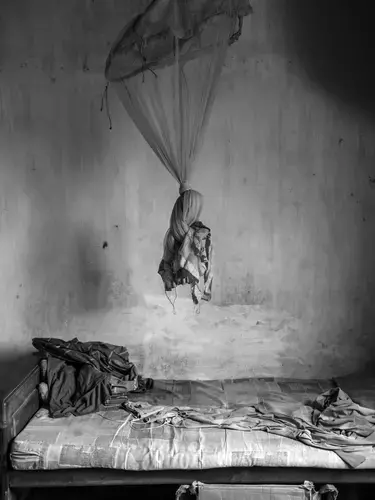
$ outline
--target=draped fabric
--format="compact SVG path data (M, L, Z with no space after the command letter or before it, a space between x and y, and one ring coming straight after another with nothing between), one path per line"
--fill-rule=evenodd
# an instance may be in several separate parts
M213 26L218 44L204 55L186 62L179 62L179 40L176 39L176 53L175 64L154 72L148 70L133 77L113 84L124 107L147 142L161 162L182 188L186 189L192 177L195 161L201 145L219 81L219 77L225 57L232 24L231 19L222 15Z
M170 225L164 240L164 252L161 265L168 268L166 274L159 266L159 273L163 279L166 291L180 284L197 285L197 276L206 276L205 281L211 280L211 265L208 261L211 254L211 237L209 228L202 232L200 217L203 206L203 198L199 191L192 189L191 183L199 184L197 157L203 140L229 44L238 39L241 31L242 17L250 12L249 0L154 0L142 15L137 18L120 34L109 55L106 67L106 76L116 90L125 109L148 144L164 166L178 183L180 195L175 204L170 220ZM181 255L181 245L199 257L188 271L185 264L189 258ZM181 268L185 268L185 276L179 280L173 275L167 284L163 276L174 274ZM196 243L189 246L186 238ZM192 226L198 223L199 231ZM207 293L206 300L211 296Z

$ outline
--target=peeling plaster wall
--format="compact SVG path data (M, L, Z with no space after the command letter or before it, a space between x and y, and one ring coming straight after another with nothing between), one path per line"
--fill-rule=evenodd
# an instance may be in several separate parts
M245 21L243 37L230 50L199 165L200 173L192 182L206 195L204 220L212 229L216 248L214 300L195 316L186 290L178 291L177 314L173 315L156 272L161 254L161 244L178 188L135 129L113 93L108 96L113 127L110 132L105 113L100 113L101 95L104 88L103 68L109 45L127 21L128 10L143 3L114 0L37 0L33 2L4 0L0 33L0 272L0 349L3 359L18 356L29 350L32 336L78 337L82 340L98 339L126 345L146 376L208 378L255 375L308 377L347 373L363 366L371 357L374 291L375 193L369 178L374 176L374 115L313 80L293 28L297 23L296 2L284 0L254 0L254 15Z

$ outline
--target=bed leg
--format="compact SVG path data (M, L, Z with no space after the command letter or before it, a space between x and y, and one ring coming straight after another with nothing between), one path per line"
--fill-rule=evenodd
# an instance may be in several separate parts
M8 487L3 489L2 492L1 500L25 500L30 497L29 496L30 491L29 489L25 489L17 490L11 489L8 485Z
M1 498L1 500L25 500L29 499L30 489L19 489L15 490L9 487L9 485L8 485Z
M3 476L2 481L3 479L1 486L1 500L18 500L17 497L16 491L10 488L8 483L6 480L4 481L5 478ZM4 482L6 484L3 484L3 480Z
M3 499L6 500L18 500L17 494L16 494L14 490L13 490L8 487L5 491L4 494Z
M0 500L25 500L28 494L29 490L15 490L10 487L7 473L3 473L5 474L1 474L0 481L0 487L1 495Z

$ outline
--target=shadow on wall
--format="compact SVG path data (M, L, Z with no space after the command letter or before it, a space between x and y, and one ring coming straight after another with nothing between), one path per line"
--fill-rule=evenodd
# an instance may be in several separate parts
M370 114L375 114L375 74L373 61L375 56L375 35L373 9L371 0L359 0L355 2L347 0L287 0L286 6L286 23L290 52L296 53L302 66L306 71L311 81L320 85L340 101L353 105Z
M290 54L296 54L300 65L306 72L310 82L315 83L328 92L332 99L338 103L351 106L375 124L375 71L374 64L375 52L374 3L369 0L359 0L355 2L347 0L286 0L285 20ZM364 224L362 231L362 250L363 276L367 281L363 284L365 292L362 298L362 328L363 342L373 337L375 314L373 299L375 295L375 281L371 274L375 268L374 254L372 250L375 236L372 216L374 204L371 200L371 195L375 196L374 190L366 203L368 207L359 223ZM358 170L358 176L362 176L364 181L372 183L373 175L369 177L369 172ZM369 156L369 166L372 170L374 164Z
M35 352L24 354L15 354L12 350L1 352L0 357L0 398L4 394L17 386L23 379L35 366L38 362L38 352L32 347L30 341L30 349Z

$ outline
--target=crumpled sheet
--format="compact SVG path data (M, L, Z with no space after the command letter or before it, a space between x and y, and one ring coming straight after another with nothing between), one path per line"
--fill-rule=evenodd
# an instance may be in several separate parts
M60 418L72 414L76 416L92 413L97 411L111 399L113 380L130 381L135 380L138 376L135 365L129 361L129 354L125 347L97 342L89 342L83 343L75 339L68 341L53 339L34 338L32 344L47 358L46 381L48 388L48 403L49 413L52 418Z
M146 402L138 401L132 403L132 413L134 417L148 423L154 423L167 424L179 427L216 427L246 431L264 431L297 440L307 445L318 448L333 451L347 464L354 469L366 460L366 454L370 452L375 444L375 411L361 407L353 402L346 393L339 388L333 388L320 395L309 405L304 405L284 396L275 393L268 395L267 399L256 405L229 408L174 406L154 406Z
M363 438L369 438L374 431L375 419L375 410L363 407L355 403L351 399L341 388L337 387L325 392L316 399L312 419L313 424L328 431L332 431L348 437L352 437L355 439L359 436Z

